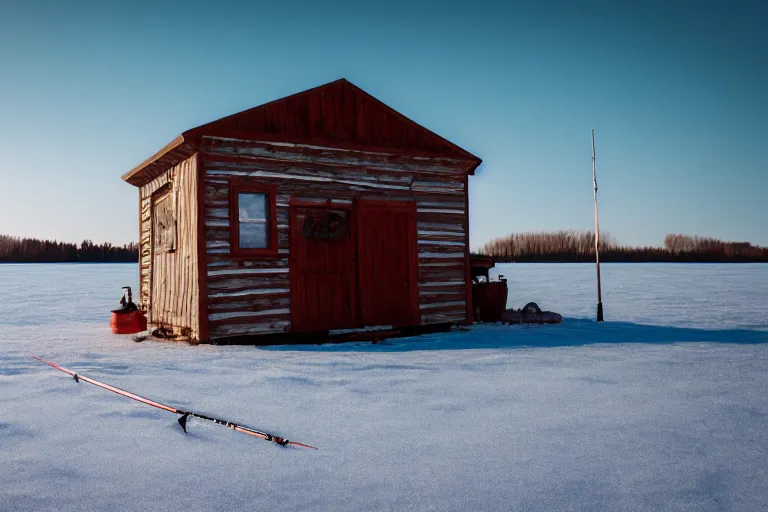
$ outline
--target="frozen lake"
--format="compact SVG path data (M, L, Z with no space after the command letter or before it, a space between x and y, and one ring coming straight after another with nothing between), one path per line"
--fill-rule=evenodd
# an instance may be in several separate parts
M743 328L768 328L768 264L626 264L601 264L602 289L605 319L611 321L633 322L638 324L717 329L736 327ZM26 325L59 324L65 322L106 324L109 311L117 306L122 286L131 286L138 295L138 266L130 264L80 265L73 264L17 265L0 265L0 325ZM520 308L529 301L537 302L543 309L556 311L569 318L595 318L597 294L595 265L591 264L500 264L490 272L492 277L502 273L508 280L509 290L508 307Z
M134 341L109 333L108 320L124 285L137 286L137 265L0 265L0 510L285 510L756 511L768 509L768 265L612 264L602 265L605 324L594 324L596 293L594 264L515 264L495 269L509 278L510 308L532 301L564 315L564 324L552 326L482 326L466 331L370 344L291 347L229 347ZM169 404L220 417L320 447L319 451L287 449L193 418L185 435L172 415L73 379L28 357L35 354L102 381Z
M736 328L768 328L768 264L700 264L610 263L601 265L602 297L605 320L631 322L640 324L713 329ZM490 272L492 277L501 274L507 278L509 288L508 307L522 308L529 301L537 302L541 308L558 312L567 318L595 318L597 299L596 268L594 264L500 264Z

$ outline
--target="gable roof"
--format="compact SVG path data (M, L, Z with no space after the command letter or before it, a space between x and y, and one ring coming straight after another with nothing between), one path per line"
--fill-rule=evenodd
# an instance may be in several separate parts
M126 181L138 187L194 154L202 136L214 136L309 144L342 148L450 158L467 162L470 175L482 163L479 158L406 117L345 79L341 79L249 109L188 130L141 164L121 177Z

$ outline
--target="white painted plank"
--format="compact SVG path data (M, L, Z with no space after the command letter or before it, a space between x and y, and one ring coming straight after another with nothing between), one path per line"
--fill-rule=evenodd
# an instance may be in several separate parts
M421 230L417 230L417 235L422 236L446 236L450 237L463 238L465 234L455 231L443 231Z
M452 307L465 306L466 302L463 300L461 301L456 301L437 303L433 303L423 304L419 305L419 309L422 310L433 309L447 307Z
M366 188L376 188L396 190L410 190L409 186L398 185L373 182L351 180L317 176L307 176L284 173L277 173L265 171L236 171L212 169L206 171L208 175L217 176L222 176L261 177L305 181L319 183L335 183L344 184Z
M418 244L423 245L451 246L465 246L465 242L442 241L425 240L421 239L423 240L418 240Z
M417 208L417 213L435 213L456 214L463 215L465 210L451 209L429 208Z
M206 272L208 276L211 277L223 275L235 275L258 274L289 274L289 268L242 268L240 269L214 270Z
M281 308L279 309L274 309L255 312L237 312L217 313L209 314L208 317L210 321L225 320L235 318L242 318L259 317L264 316L286 314L290 313L290 309L286 308Z
M291 289L285 288L276 288L272 289L257 289L245 290L233 292L224 292L209 294L209 298L219 298L240 297L252 295L265 295L289 293Z
M463 225L455 222L438 223L432 222L417 222L417 229L422 230L430 230L430 229L442 231L452 231L457 232L464 233L464 229Z
M450 208L459 209L463 212L465 207L464 203L458 202L452 202L448 201L444 202L432 201L417 201L417 207L421 207L428 208L426 207L443 208Z
M432 258L439 259L460 258L464 258L465 254L460 252L458 253L445 253L423 252L419 252L418 255L419 258Z

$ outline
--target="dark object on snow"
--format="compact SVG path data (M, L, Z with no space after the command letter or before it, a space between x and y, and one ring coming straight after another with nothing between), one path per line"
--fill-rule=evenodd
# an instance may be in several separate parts
M529 303L525 305L522 309L523 313L528 314L541 314L542 312L538 305L534 302L529 302Z
M553 324L562 322L562 316L557 313L549 311L542 311L538 305L534 302L529 302L521 310L509 309L503 312L501 316L501 321L510 324L519 324L523 323L532 324Z
M472 286L472 302L475 322L495 322L499 321L506 307L508 293L508 289L506 281L492 281L490 282L475 282Z
M506 307L508 291L507 282L500 274L498 281L491 281L489 277L489 270L496 265L491 257L475 255L471 257L472 292L473 322L496 322L501 320L501 316Z
M120 395L151 406L181 415L178 421L186 434L187 430L187 420L189 416L205 419L224 426L236 431L273 442L281 446L294 445L309 448L317 450L317 448L309 445L289 440L227 421L184 410L178 409L140 396L132 393L81 375L60 366L54 363L49 362L35 356L29 356L45 364L70 375L79 383L81 380L86 382L108 390Z
M495 263L491 257L479 255L472 255L470 259L471 267L471 277L474 282L480 282L483 276L487 282L489 279L489 270L495 266Z
M110 325L112 332L116 334L132 334L141 332L147 330L147 319L132 300L132 294L130 286L125 286L122 290L126 290L120 300L121 308L111 311Z
M132 291L130 286L125 286L121 289L126 290L123 294L119 302L122 308L118 310L113 310L113 312L124 313L138 310L138 308L132 300Z
M158 327L151 331L151 335L156 338L165 339L173 339L177 337L170 328L163 327Z

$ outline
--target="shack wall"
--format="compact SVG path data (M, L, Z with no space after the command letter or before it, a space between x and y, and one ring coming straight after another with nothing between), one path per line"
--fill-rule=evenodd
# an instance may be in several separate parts
M200 334L199 312L198 227L198 155L193 155L177 165L170 168L153 180L140 188L140 288L139 305L148 311L148 319L151 324L173 328L176 333L185 333L197 340ZM158 191L162 192L169 186L170 199L175 218L175 250L156 250L154 241L153 197Z
M201 310L208 320L208 333L211 338L290 331L290 273L289 206L291 200L333 201L338 204L350 204L357 198L405 199L416 201L419 311L422 325L468 321L470 292L466 162L447 158L416 157L369 151L347 150L301 144L280 143L205 136L201 142L201 183L204 188L203 218L205 242L205 291ZM277 257L234 257L230 255L229 184L232 179L276 186Z

